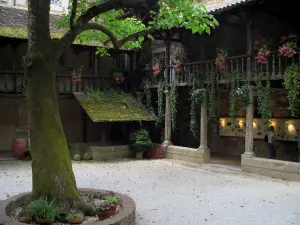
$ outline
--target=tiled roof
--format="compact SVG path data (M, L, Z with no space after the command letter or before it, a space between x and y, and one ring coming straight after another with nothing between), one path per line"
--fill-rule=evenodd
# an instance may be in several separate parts
M232 8L241 4L253 1L255 0L204 0L203 3L205 3L207 7L209 12L213 13L214 12L224 11L228 9Z

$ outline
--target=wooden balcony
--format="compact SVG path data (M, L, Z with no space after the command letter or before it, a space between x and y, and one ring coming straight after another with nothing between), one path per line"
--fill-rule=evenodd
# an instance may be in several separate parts
M108 77L104 77L89 75L82 75L80 83L71 83L71 76L66 74L57 74L56 80L56 84L57 90L58 95L69 95L73 93L73 92L77 92L85 90L88 88L90 88L102 90L107 87L114 86L115 82L113 78ZM24 85L24 71L0 71L0 95L13 95L22 96L23 89Z
M296 62L300 62L300 54L295 55L293 58L288 58L279 56L277 52L272 52L269 57L267 64L257 64L254 55L243 55L239 56L229 57L227 61L226 67L223 71L218 69L215 64L215 60L212 60L197 62L186 63L182 65L180 72L177 72L178 80L178 86L187 86L191 85L192 77L196 76L198 80L205 82L209 77L211 73L215 74L217 77L217 79L220 84L229 82L231 74L238 73L241 81L246 80L254 80L254 71L266 71L266 79L268 75L271 80L280 80L284 78L284 73L287 67L292 64ZM146 77L153 88L157 87L159 82L162 78L162 76L154 76L152 69L140 71L142 77ZM175 66L169 66L169 75L166 68L165 75L167 75L167 81L169 84L173 82L175 71Z

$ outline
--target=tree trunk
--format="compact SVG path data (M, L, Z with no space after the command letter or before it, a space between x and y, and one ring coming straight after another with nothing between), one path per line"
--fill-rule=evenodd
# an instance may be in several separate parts
M30 124L32 165L33 185L33 194L38 197L42 196L46 196L57 199L61 201L77 199L78 195L70 157L65 136L60 117L57 98L55 80L55 74L53 71L49 71L49 67L40 64L39 70L29 70L28 72L29 84L28 82L29 94Z
M67 203L66 207L70 207L70 202L78 199L78 193L74 176L70 157L60 117L56 89L56 80L55 68L57 64L59 53L54 41L50 39L49 24L49 12L50 0L29 0L29 25L28 29L29 33L28 52L25 58L24 64L28 79L28 97L30 117L31 150L32 162L33 193L34 197L46 197L55 199L60 203Z

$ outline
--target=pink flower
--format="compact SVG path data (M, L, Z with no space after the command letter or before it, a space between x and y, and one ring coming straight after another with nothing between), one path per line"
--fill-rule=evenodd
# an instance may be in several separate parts
M255 45L259 45L260 43L261 42L257 41L256 40Z

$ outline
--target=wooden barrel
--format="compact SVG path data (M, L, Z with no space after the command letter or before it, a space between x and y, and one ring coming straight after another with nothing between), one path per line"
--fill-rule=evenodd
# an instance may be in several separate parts
M13 139L12 150L13 156L18 159L21 159L25 157L25 153L24 152L27 147L27 139L25 138L15 138Z

